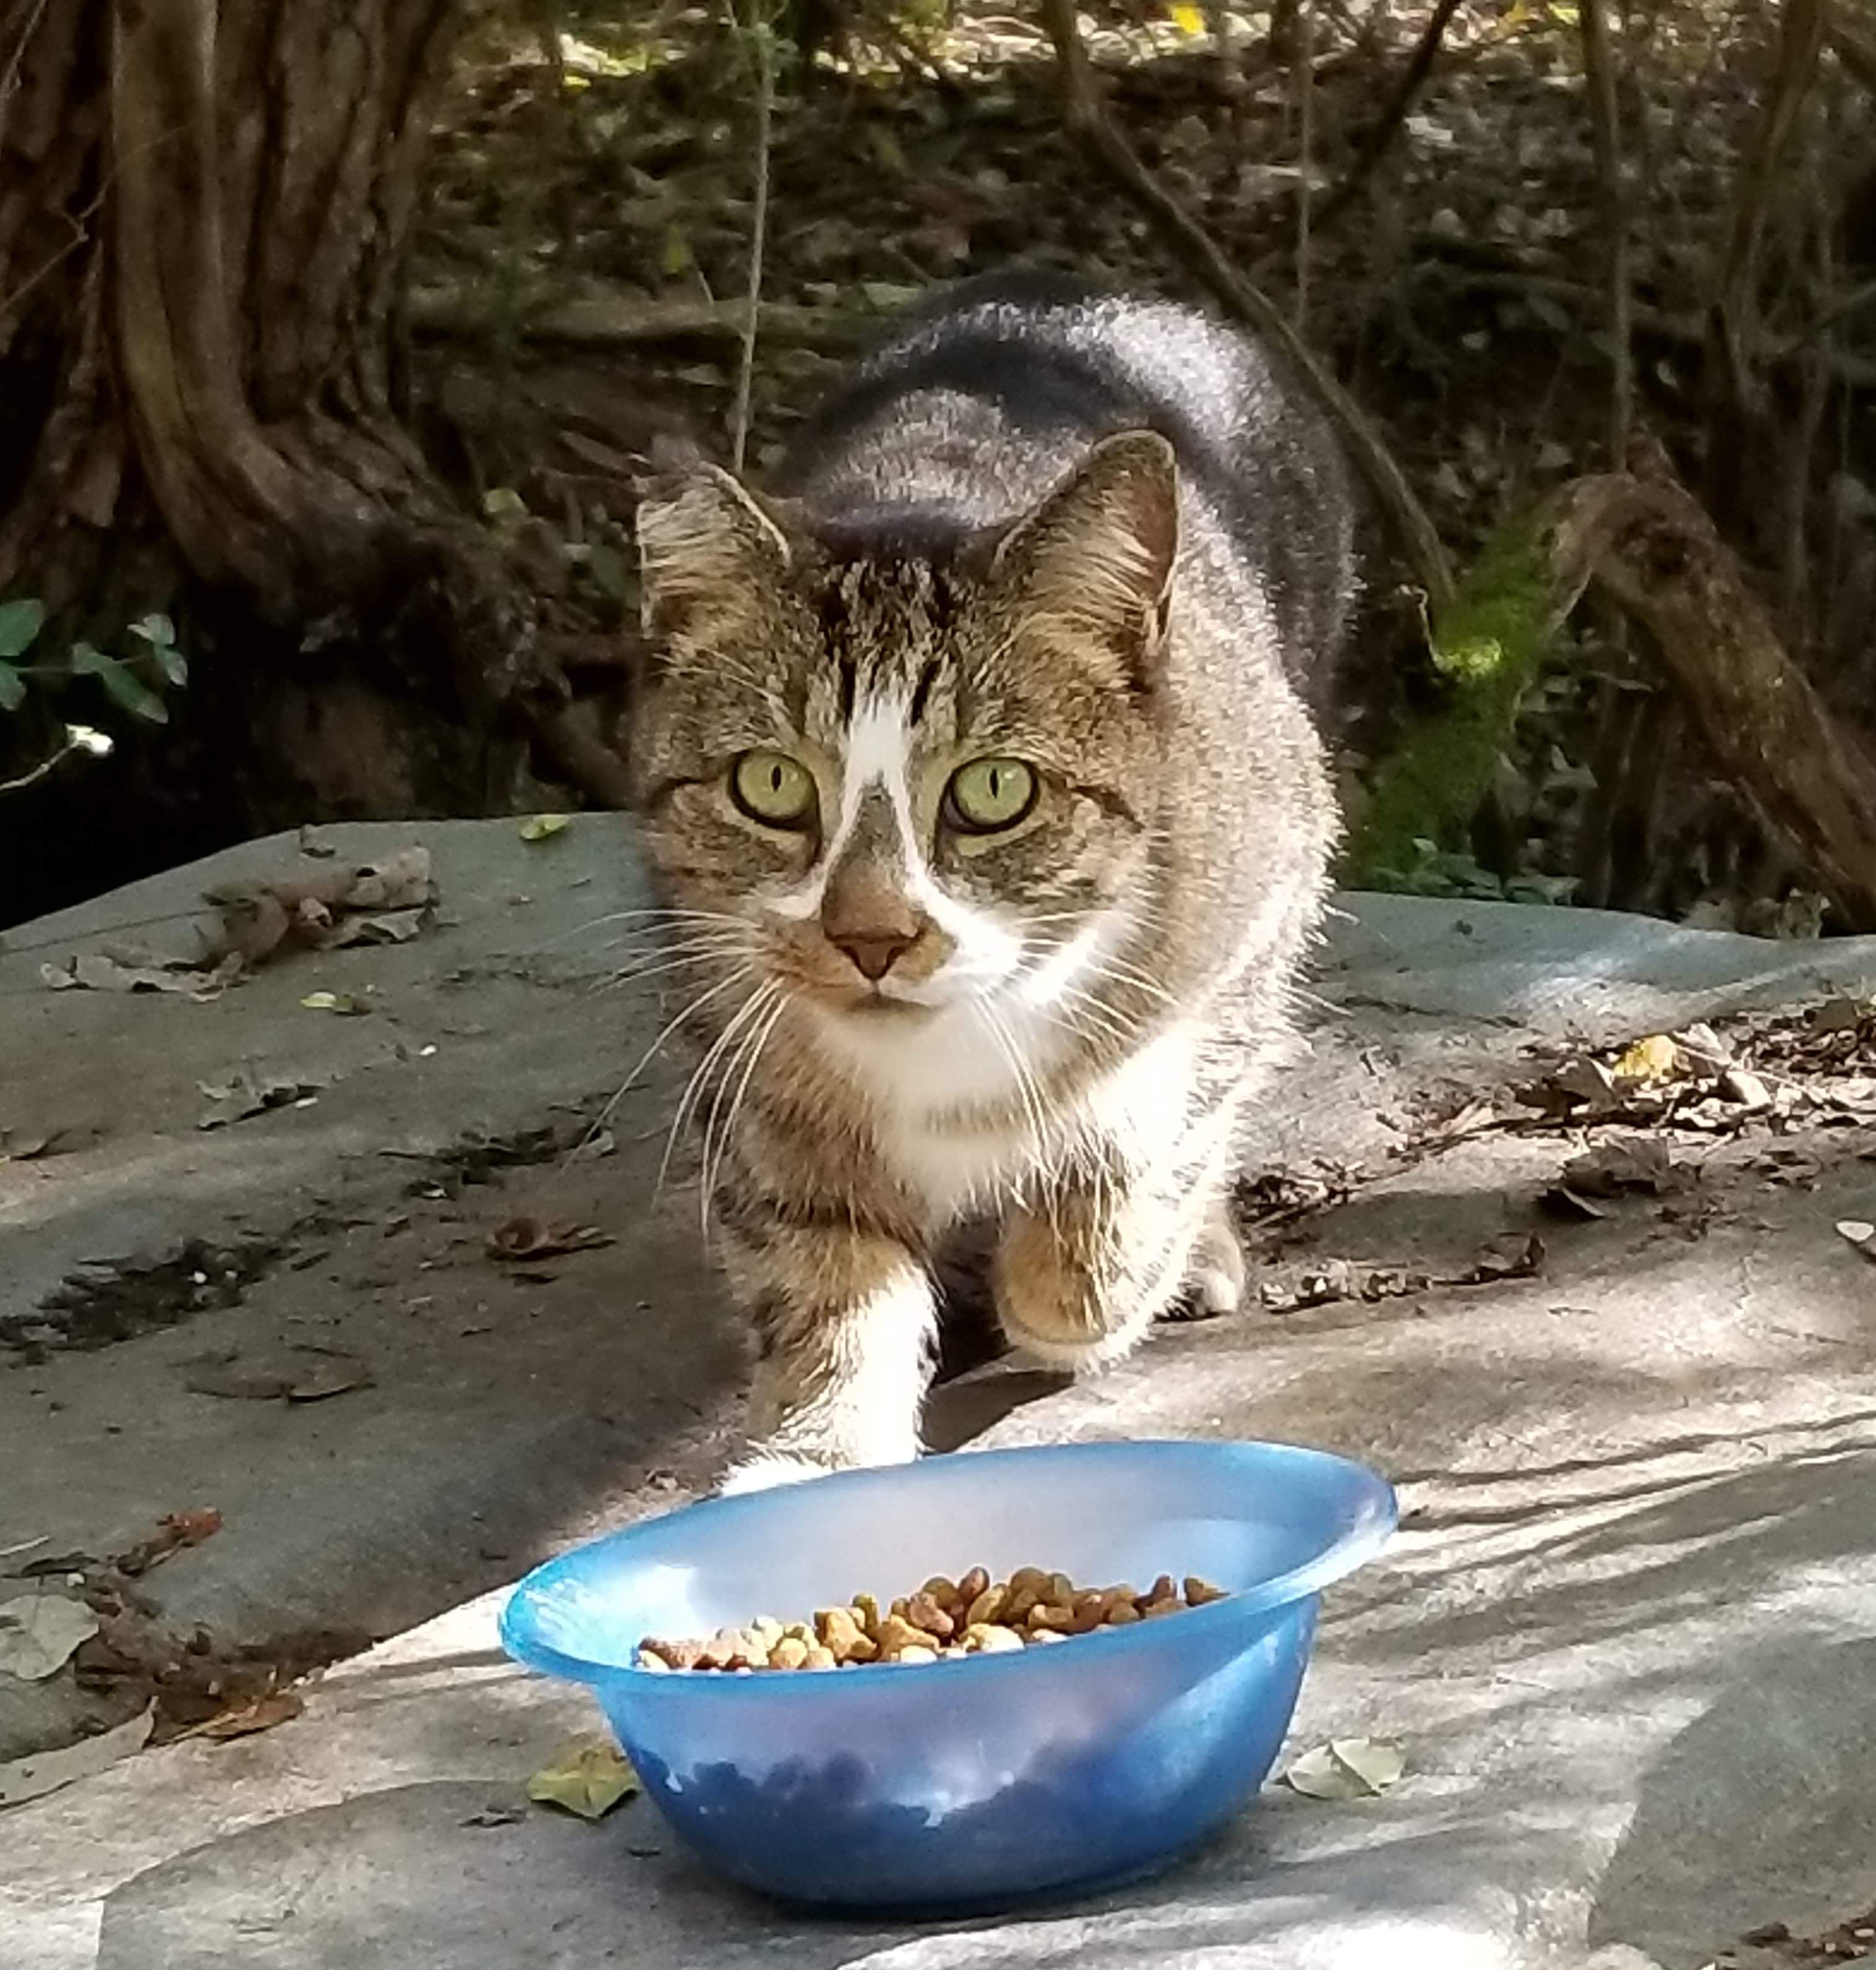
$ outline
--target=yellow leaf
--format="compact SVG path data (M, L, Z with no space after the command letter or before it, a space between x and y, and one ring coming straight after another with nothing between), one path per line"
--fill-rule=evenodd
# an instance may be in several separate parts
M1196 37L1204 31L1204 19L1199 8L1186 0L1178 0L1169 10L1170 18L1185 34Z
M1638 1040L1627 1047L1614 1063L1611 1071L1618 1081L1647 1084L1672 1079L1680 1071L1681 1052L1676 1042L1666 1035L1654 1035Z
M369 1012L369 1007L355 996L322 990L310 993L302 997L300 1004L304 1009L327 1012L343 1016L356 1016Z
M597 1820L642 1789L632 1765L606 1738L595 1734L580 1734L567 1738L528 1782L527 1795L533 1802L556 1805L588 1820Z
M1397 1740L1352 1738L1334 1740L1303 1754L1283 1773L1284 1781L1303 1796L1318 1799L1344 1800L1377 1796L1398 1781L1405 1769L1404 1752Z
M548 840L561 834L570 826L572 817L564 814L546 814L531 817L522 823L519 831L521 838L525 842L538 843Z

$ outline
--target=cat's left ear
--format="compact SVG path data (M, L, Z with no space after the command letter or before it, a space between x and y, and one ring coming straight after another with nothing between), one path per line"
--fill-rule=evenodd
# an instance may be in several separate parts
M676 639L694 638L731 627L773 596L775 584L789 568L792 552L788 537L775 513L729 473L701 461L661 473L642 486L635 525L640 559L642 627L653 648Z
M1156 431L1138 430L1120 433L1096 444L1062 483L1003 536L993 553L995 572L1018 584L1019 603L1025 614L1039 618L1057 645L1068 640L1104 670L1112 668L1115 684L1147 689L1157 681L1166 633L1168 600L1179 542L1177 467L1172 445Z

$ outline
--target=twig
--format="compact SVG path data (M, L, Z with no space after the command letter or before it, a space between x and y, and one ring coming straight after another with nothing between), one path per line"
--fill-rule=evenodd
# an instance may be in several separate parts
M756 174L745 315L733 421L733 464L739 473L744 467L756 349L759 324L770 176L774 79L773 45L769 25L762 12L764 0L749 0L749 21L747 31L753 47L756 73L757 100Z
M1318 231L1331 225L1357 197L1388 151L1433 67L1445 32L1461 0L1439 0L1390 99L1361 139L1349 170L1340 184L1325 195L1312 219Z
M1293 71L1293 84L1299 98L1299 169L1297 176L1295 323L1299 336L1307 335L1311 265L1312 176L1315 135L1315 97L1314 80L1315 16L1312 0L1301 0L1297 21L1299 39L1298 57Z
M1845 18L1847 9L1841 5L1832 10L1826 32L1830 47L1846 73L1868 92L1876 95L1876 37L1865 38Z
M1765 223L1782 163L1823 44L1828 11L1826 0L1785 0L1781 10L1777 64L1773 88L1764 105L1751 154L1738 171L1736 197L1715 301L1718 327L1736 410L1752 401L1751 362L1756 343L1759 262Z
M78 753L89 749L77 740L69 739L56 752L24 774L15 779L0 780L0 795L25 790L48 777L64 760Z
M1326 366L1297 336L1279 310L1227 261L1198 223L1149 174L1106 115L1076 21L1074 0L1043 0L1043 15L1058 57L1065 126L1086 146L1118 187L1158 224L1180 259L1236 319L1262 333L1302 371L1340 427L1354 460L1396 533L1436 615L1450 603L1455 588L1451 567L1436 531L1379 433Z
M1614 62L1603 0L1579 0L1579 23L1606 252L1608 323L1612 369L1609 413L1609 448L1611 470L1626 470L1634 397L1631 281L1627 216Z

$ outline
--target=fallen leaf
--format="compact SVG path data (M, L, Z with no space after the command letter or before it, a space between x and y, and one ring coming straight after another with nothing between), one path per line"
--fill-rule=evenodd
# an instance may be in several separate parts
M550 840L566 831L571 824L572 817L569 814L555 813L535 815L523 821L519 830L521 840L533 844Z
M308 993L301 998L300 1003L303 1009L330 1013L344 1016L354 1016L367 1013L372 1009L366 1001L356 996L321 990Z
M340 1394L374 1386L374 1377L360 1357L336 1350L320 1350L315 1351L319 1357L294 1379L285 1392L289 1402L304 1403L326 1399Z
M507 1220L489 1235L486 1247L491 1256L506 1261L521 1261L539 1259L604 1247L614 1242L610 1236L597 1227L566 1221L542 1221L526 1214L519 1214Z
M413 909L344 918L324 942L327 948L338 948L363 944L403 943L421 935L426 912L422 908Z
M1763 1109L1772 1106L1773 1095L1766 1082L1757 1074L1740 1067L1729 1067L1718 1077L1718 1091L1723 1099L1751 1110Z
M1284 1772L1284 1781L1302 1796L1323 1800L1346 1800L1377 1797L1397 1782L1405 1770L1404 1752L1398 1741L1357 1738L1337 1738L1302 1754Z
M189 1734L223 1741L266 1731L300 1715L304 1709L304 1699L296 1690L275 1691L240 1708L218 1715Z
M1662 1195L1686 1188L1693 1173L1674 1162L1667 1146L1657 1138L1637 1135L1616 1136L1594 1150L1567 1162L1561 1174L1563 1185L1587 1198L1611 1198L1627 1191L1641 1190Z
M184 1380L186 1390L224 1399L275 1400L287 1396L293 1384L291 1377L277 1372L228 1368L209 1368L195 1372Z
M580 1734L566 1739L528 1780L526 1794L535 1803L556 1805L589 1820L597 1820L642 1789L630 1763L608 1738L596 1734Z
M37 1593L0 1601L0 1672L26 1681L43 1681L58 1673L80 1645L99 1631L99 1622L93 1611L80 1601L57 1593Z
M62 967L47 963L41 965L41 980L54 990L80 989L113 993L154 992L202 999L216 996L223 983L211 970L150 964L127 964L101 952L77 954Z
M165 1515L159 1520L156 1533L113 1558L111 1563L119 1572L133 1577L141 1575L180 1550L202 1543L219 1530L223 1522L221 1513L214 1508L200 1508Z
M118 1726L60 1750L33 1754L0 1764L0 1808L40 1798L67 1785L94 1775L139 1750L149 1739L155 1720L154 1702L143 1712Z
M1673 1079L1682 1071L1683 1059L1679 1047L1670 1035L1657 1034L1637 1040L1624 1048L1613 1064L1611 1071L1615 1081L1634 1084L1649 1084Z
M1534 1233L1487 1247L1469 1271L1438 1283L1464 1286L1482 1285L1535 1276L1541 1271L1546 1252L1543 1240Z
M460 1823L467 1827L489 1828L503 1826L517 1823L525 1816L519 1807L491 1805L466 1816Z
M1552 1216L1565 1220L1601 1220L1607 1217L1610 1214L1600 1205L1564 1185L1554 1185L1541 1193L1538 1201L1540 1207Z
M211 1364L194 1371L184 1384L190 1392L226 1399L262 1401L282 1399L299 1403L320 1401L355 1390L374 1386L374 1377L363 1360L345 1351L310 1347L294 1348L294 1354L311 1359L285 1362L275 1361L245 1367Z
M318 1084L291 1080L275 1080L243 1068L224 1084L198 1083L199 1090L212 1104L197 1121L199 1130L210 1130L317 1095Z

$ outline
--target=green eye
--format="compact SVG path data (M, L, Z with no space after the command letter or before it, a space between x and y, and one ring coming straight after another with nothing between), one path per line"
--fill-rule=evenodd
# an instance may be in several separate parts
M988 756L968 762L954 774L945 791L945 818L953 827L968 833L990 833L1010 827L1026 818L1033 808L1040 788L1033 769L1019 760Z
M780 828L805 827L814 815L816 803L816 786L811 773L798 761L780 752L758 749L739 756L730 774L730 793L738 807L749 817L768 826Z

